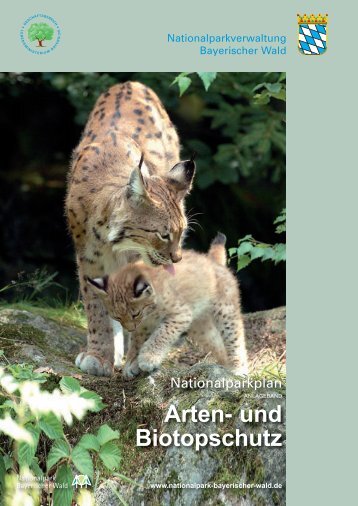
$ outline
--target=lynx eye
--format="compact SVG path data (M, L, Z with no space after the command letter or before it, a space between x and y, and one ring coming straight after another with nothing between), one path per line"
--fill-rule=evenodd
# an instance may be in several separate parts
M132 313L132 317L135 318L136 318L140 315L140 311L139 311L135 313Z
M170 240L171 236L171 234L160 234L158 231L156 235L160 238L159 239L165 242L168 242Z

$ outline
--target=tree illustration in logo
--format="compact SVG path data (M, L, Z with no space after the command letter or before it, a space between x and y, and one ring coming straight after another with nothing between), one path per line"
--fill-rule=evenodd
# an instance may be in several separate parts
M28 37L31 42L37 40L38 42L37 47L44 47L43 42L46 40L52 40L54 35L54 30L51 26L46 23L33 23L28 30Z
M86 489L88 487L86 486L91 486L91 482L88 476L86 475L75 475L74 480L73 478L72 486L75 486L76 488L79 486L82 488L84 485Z

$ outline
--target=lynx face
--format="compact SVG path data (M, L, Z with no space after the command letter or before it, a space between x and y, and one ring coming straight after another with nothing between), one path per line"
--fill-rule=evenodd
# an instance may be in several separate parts
M88 278L87 281L91 287L103 300L111 318L121 323L126 330L132 332L141 324L142 320L149 316L153 311L156 305L155 295L154 290L149 281L134 267L123 268L121 272L115 275L92 279Z
M181 243L184 231L187 225L183 202L184 197L190 190L195 169L195 164L191 159L177 164L171 169L166 177L156 175L150 176L144 167L139 167L132 171L127 189L124 207L125 219L123 219L123 206L119 207L117 217L115 210L112 214L112 222L110 227L109 240L112 244L113 250L117 251L134 250L139 252L146 263L150 265L156 265L176 263L181 260Z

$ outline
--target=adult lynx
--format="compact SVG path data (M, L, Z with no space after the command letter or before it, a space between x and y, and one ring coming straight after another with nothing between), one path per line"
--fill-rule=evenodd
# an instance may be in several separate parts
M196 166L192 160L180 162L178 137L174 127L156 94L144 85L134 82L126 82L112 87L99 98L89 118L79 145L75 150L68 182L66 209L69 225L75 245L80 286L88 320L88 350L79 354L75 362L83 371L91 374L108 376L112 374L114 362L114 339L111 321L101 299L86 286L85 277L99 277L112 272L141 256L148 265L161 265L173 270L172 264L181 260L181 239L187 224L183 201L191 186ZM123 334L118 326L118 335L123 344Z

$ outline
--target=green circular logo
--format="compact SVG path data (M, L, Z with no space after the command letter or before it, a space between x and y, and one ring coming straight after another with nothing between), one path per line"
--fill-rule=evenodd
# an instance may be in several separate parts
M40 55L52 52L58 46L61 36L61 31L59 26L55 19L45 14L35 14L26 19L21 28L20 33L20 38L23 45L29 52Z

